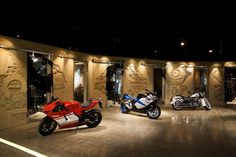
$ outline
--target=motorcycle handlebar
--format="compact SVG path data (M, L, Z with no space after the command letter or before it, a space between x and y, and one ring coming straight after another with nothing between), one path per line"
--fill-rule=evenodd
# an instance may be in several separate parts
M154 93L147 89L144 90L148 92L146 92L144 93L155 95L157 95L156 91L155 93Z

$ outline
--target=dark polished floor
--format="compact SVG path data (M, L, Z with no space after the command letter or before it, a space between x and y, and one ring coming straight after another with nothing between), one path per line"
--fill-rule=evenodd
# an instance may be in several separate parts
M0 137L38 152L50 157L101 157L149 157L153 156L166 157L201 157L205 156L224 157L231 157L236 156L236 107L232 106L228 107L213 107L212 110L208 111L202 109L175 111L167 105L161 106L162 112L161 116L156 120L149 119L144 115L135 113L125 114L120 113L119 108L115 107L107 108L102 110L103 118L102 122L98 127L94 128L79 127L78 131L74 129L64 130L57 130L49 136L43 137L38 133L37 129L39 122L37 119L29 122L28 124L6 129L0 130ZM4 144L0 143L0 157L11 156L31 156Z

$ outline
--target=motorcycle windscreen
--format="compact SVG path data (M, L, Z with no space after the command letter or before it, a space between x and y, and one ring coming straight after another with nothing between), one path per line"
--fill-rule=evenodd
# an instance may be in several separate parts
M77 116L72 112L65 115L66 116L61 116L54 119L60 126L71 124L79 121L79 117Z
M136 108L140 109L145 107L149 105L153 100L149 100L145 98L143 98L139 99L134 105L136 106Z

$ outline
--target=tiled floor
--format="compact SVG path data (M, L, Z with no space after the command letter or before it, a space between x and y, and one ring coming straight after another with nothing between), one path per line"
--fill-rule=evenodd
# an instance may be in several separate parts
M156 120L149 119L144 115L136 113L124 114L120 113L119 108L115 107L107 108L102 110L103 118L102 122L98 127L94 128L81 127L77 130L73 129L65 130L57 130L49 136L43 137L37 131L39 120L30 121L28 124L2 130L0 130L0 137L34 150L50 157L126 157L149 157L153 156L166 157L201 157L205 156L224 157L231 157L236 156L236 107L214 107L209 111L201 109L190 109L178 111L173 110L170 106L165 105L161 106L162 112L161 116ZM0 143L0 157L11 156L31 156Z

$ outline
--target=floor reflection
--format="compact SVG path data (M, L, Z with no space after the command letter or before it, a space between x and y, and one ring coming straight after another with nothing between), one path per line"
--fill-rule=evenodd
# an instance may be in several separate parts
M113 107L102 110L103 119L100 125L96 128L87 129L82 127L79 127L78 131L72 130L57 131L51 135L43 138L37 131L38 121L33 121L23 126L19 126L3 130L0 130L0 136L7 139L52 157L69 157L73 156L88 157L94 156L99 157L125 157L129 156L136 157L168 156L173 157L179 156L184 157L212 156L216 157L220 157L224 156L231 157L235 156L236 126L236 110L231 108L214 107L211 111L199 110L188 110L176 111L171 108L166 107L162 107L162 115L156 120L149 119L147 116L140 116L137 114L124 114L120 113L119 108L115 106ZM8 156L8 154L1 148L0 156Z

